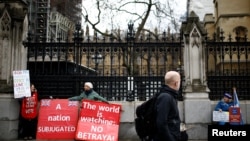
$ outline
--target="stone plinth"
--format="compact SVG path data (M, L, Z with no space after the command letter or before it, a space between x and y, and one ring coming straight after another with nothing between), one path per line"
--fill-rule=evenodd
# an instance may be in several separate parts
M207 134L208 124L211 123L212 116L211 113L211 102L208 97L208 93L206 92L193 92L191 93L186 93L184 103L184 112L185 122L188 129L187 131L189 135L190 139L207 139Z
M18 129L19 115L20 107L18 101L12 96L15 94L10 94L0 93L0 131L0 140L14 140L18 138Z

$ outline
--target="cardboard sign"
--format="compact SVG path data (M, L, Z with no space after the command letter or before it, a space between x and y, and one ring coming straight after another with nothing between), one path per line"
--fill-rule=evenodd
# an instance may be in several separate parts
M82 108L80 112L80 115L77 127L76 136L75 138L78 140L91 141L118 141L118 133L120 121L120 117L121 105L115 104L108 104L103 102L88 100L83 100L82 103Z
M240 107L230 107L229 110L229 122L232 123L240 123L241 122L241 118Z
M31 95L30 87L30 83L29 70L15 70L17 71L13 71L13 75L14 91L14 98L30 97Z
M38 119L37 135L36 139L58 139L62 140L69 139L74 139L76 130L76 126L78 121L78 114L79 102L77 101L70 101L67 99L42 99L40 102L39 116Z
M229 122L229 112L221 111L223 112L217 111L213 111L213 121L218 122L220 121Z

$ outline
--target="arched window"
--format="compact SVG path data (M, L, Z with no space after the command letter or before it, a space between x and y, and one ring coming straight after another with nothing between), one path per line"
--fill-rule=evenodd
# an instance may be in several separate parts
M234 28L233 32L235 33L235 40L238 41L243 41L241 42L245 41L246 37L248 31L247 28L246 28L242 26L237 26L239 27Z

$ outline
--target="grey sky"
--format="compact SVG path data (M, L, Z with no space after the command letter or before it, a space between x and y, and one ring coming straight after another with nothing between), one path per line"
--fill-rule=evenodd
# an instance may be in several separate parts
M125 30L127 29L127 25L131 19L132 19L136 18L130 15L129 15L118 13L119 14L114 13L109 13L109 11L107 11L100 21L102 22L98 24L98 28L99 28L103 31L107 30L120 28L121 30ZM161 21L154 19L151 15L145 26L145 27L153 30L155 28L161 29L165 29L172 26L170 22L171 19L170 18L166 19L162 19ZM174 12L174 14L173 12L174 17L179 18L183 15L185 14L186 10L187 0L174 0L177 2L172 4L171 6ZM95 0L83 0L83 6L85 6L88 12L88 18L92 21L96 21L97 10L95 10ZM130 8L131 8L131 11L135 9L139 13L143 11L143 7L140 7L136 5L134 6L128 7L126 10ZM112 0L108 1L112 4L112 1L115 5L117 1L117 0ZM135 27L139 26L137 24L139 23L134 23L134 27ZM86 24L83 20L83 26L86 26ZM177 22L180 22L179 19L176 19ZM112 14L114 15L114 18L111 17ZM91 32L91 28L90 30L90 34L92 34ZM165 0L161 0L164 2L165 2Z

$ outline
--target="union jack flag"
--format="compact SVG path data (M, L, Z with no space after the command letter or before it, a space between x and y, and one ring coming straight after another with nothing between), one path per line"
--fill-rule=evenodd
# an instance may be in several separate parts
M69 101L68 106L78 106L78 101Z
M45 99L47 100L41 100L41 106L50 106L50 101L52 100L48 99L49 100Z

